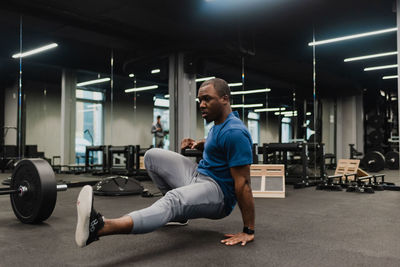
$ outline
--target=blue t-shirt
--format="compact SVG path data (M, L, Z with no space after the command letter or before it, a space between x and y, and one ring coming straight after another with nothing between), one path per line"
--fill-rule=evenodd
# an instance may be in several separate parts
M247 128L239 118L238 112L233 111L222 124L214 125L210 130L204 146L203 158L198 165L198 172L199 172L212 178L219 184L224 194L225 210L227 215L231 213L236 203L236 198L234 186L234 180L230 172L230 168L238 166L248 165L252 163L252 138Z

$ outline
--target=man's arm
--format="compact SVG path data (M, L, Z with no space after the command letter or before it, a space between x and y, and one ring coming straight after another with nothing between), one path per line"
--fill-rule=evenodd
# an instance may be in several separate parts
M154 124L153 126L152 124L151 133L153 133L157 132L157 128Z
M244 226L251 230L255 230L255 215L254 200L251 189L250 184L250 165L243 165L245 166L234 167L230 168L231 173L235 183L235 192L241 212ZM229 238L220 241L228 245L235 245L239 243L244 246L245 244L254 240L254 234L249 234L241 232L236 234L230 234L224 235Z

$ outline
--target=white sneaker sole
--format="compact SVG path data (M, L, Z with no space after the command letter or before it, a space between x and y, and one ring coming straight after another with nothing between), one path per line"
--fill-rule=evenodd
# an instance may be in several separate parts
M169 222L164 225L166 226L186 226L188 225L188 221L187 221L183 223L181 222Z
M93 194L93 190L91 186L87 185L81 189L77 201L77 223L75 235L75 240L78 247L85 247L89 236L89 231L90 215L92 206Z

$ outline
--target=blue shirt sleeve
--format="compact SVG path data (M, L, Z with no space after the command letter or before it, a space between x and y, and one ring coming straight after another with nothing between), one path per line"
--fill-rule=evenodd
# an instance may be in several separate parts
M224 138L224 146L227 156L228 165L230 168L233 167L247 165L252 164L252 142L250 136L244 131L240 129L231 129L225 133Z

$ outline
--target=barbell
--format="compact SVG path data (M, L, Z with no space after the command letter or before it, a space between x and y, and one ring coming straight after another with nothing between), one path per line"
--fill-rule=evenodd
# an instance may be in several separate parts
M0 188L0 195L10 194L10 198L13 211L16 216L21 222L32 224L39 223L50 217L55 207L57 196L57 191L67 191L67 185L63 184L57 185L54 173L49 163L43 159L23 159L17 163L13 172L9 188Z
M371 151L367 153L366 153L364 157L361 161L362 165L366 167L369 170L367 171L378 172L384 169L385 165L385 156L381 153L378 151Z

